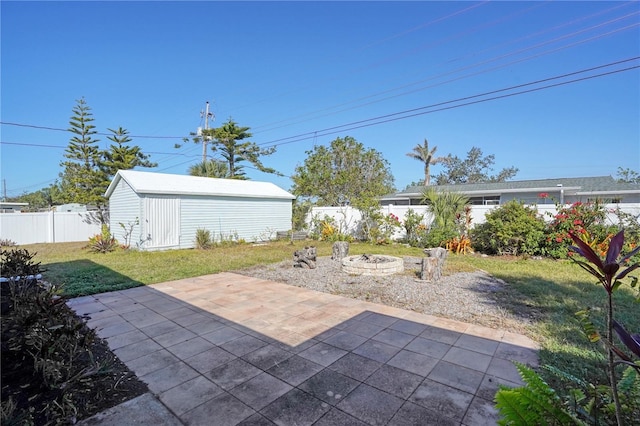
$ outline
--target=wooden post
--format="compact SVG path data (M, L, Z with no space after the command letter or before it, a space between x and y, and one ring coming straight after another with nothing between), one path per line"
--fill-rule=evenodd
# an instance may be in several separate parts
M448 254L447 250L443 248L432 248L423 250L428 257L423 258L422 263L420 278L427 281L436 282L441 278L445 260Z
M332 254L331 259L336 261L340 261L344 258L348 256L349 252L349 243L345 241L338 241L333 244L332 249Z

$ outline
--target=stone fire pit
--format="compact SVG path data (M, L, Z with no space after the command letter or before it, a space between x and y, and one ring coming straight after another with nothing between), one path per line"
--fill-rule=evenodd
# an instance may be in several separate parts
M359 275L380 276L385 276L403 272L404 270L404 262L402 258L383 255L366 255L361 255L349 256L342 259L342 270L347 273Z

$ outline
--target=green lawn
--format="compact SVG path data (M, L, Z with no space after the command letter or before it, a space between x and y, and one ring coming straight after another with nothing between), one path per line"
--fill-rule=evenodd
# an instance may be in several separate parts
M482 269L508 283L508 291L500 302L506 311L526 313L532 317L533 325L529 335L541 343L541 362L551 364L580 377L590 377L594 380L605 380L600 363L602 356L582 333L574 313L585 308L592 308L594 322L601 326L604 319L605 292L590 275L569 261L561 261L451 255L447 261L447 273ZM238 269L255 265L273 263L291 259L293 251L310 244L316 245L319 256L331 254L331 242L296 242L280 241L262 245L232 245L205 250L177 250L158 252L121 251L105 254L92 253L82 248L86 243L48 244L31 245L21 247L37 253L36 260L42 262L47 280L62 285L66 296L77 296ZM640 332L640 317L634 295L628 286L622 286L615 297L616 317L629 331ZM399 245L377 246L361 243L351 243L350 254L375 253L395 255L422 256L422 250Z

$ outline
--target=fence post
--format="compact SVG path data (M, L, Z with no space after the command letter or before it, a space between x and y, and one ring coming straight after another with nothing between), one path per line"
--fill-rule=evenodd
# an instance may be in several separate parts
M47 222L48 228L47 242L50 243L54 243L56 242L55 237L55 221L54 214L55 214L54 210L50 210L48 213L48 218Z

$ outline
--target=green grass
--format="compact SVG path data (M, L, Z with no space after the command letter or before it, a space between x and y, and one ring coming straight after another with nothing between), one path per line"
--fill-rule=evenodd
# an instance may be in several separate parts
M605 380L601 362L603 358L601 350L587 341L574 314L581 309L592 308L594 322L603 330L606 296L604 289L591 276L569 261L562 261L450 255L446 264L446 274L481 269L508 283L508 289L499 303L503 309L516 314L525 314L533 319L530 336L540 342L542 347L540 355L542 364L551 364L569 373L592 380ZM96 254L83 249L84 243L30 245L21 247L37 253L36 259L46 269L45 278L53 283L62 285L66 296L72 297L238 269L263 264L291 260L293 251L308 245L316 245L319 256L330 255L332 243L326 242L297 242L279 241L264 245L229 245L206 250L176 250L159 252L119 251L106 254ZM640 332L640 317L633 292L624 284L615 295L616 317L630 332ZM374 253L402 256L423 256L422 250L398 245L378 246L362 243L351 243L350 254Z

